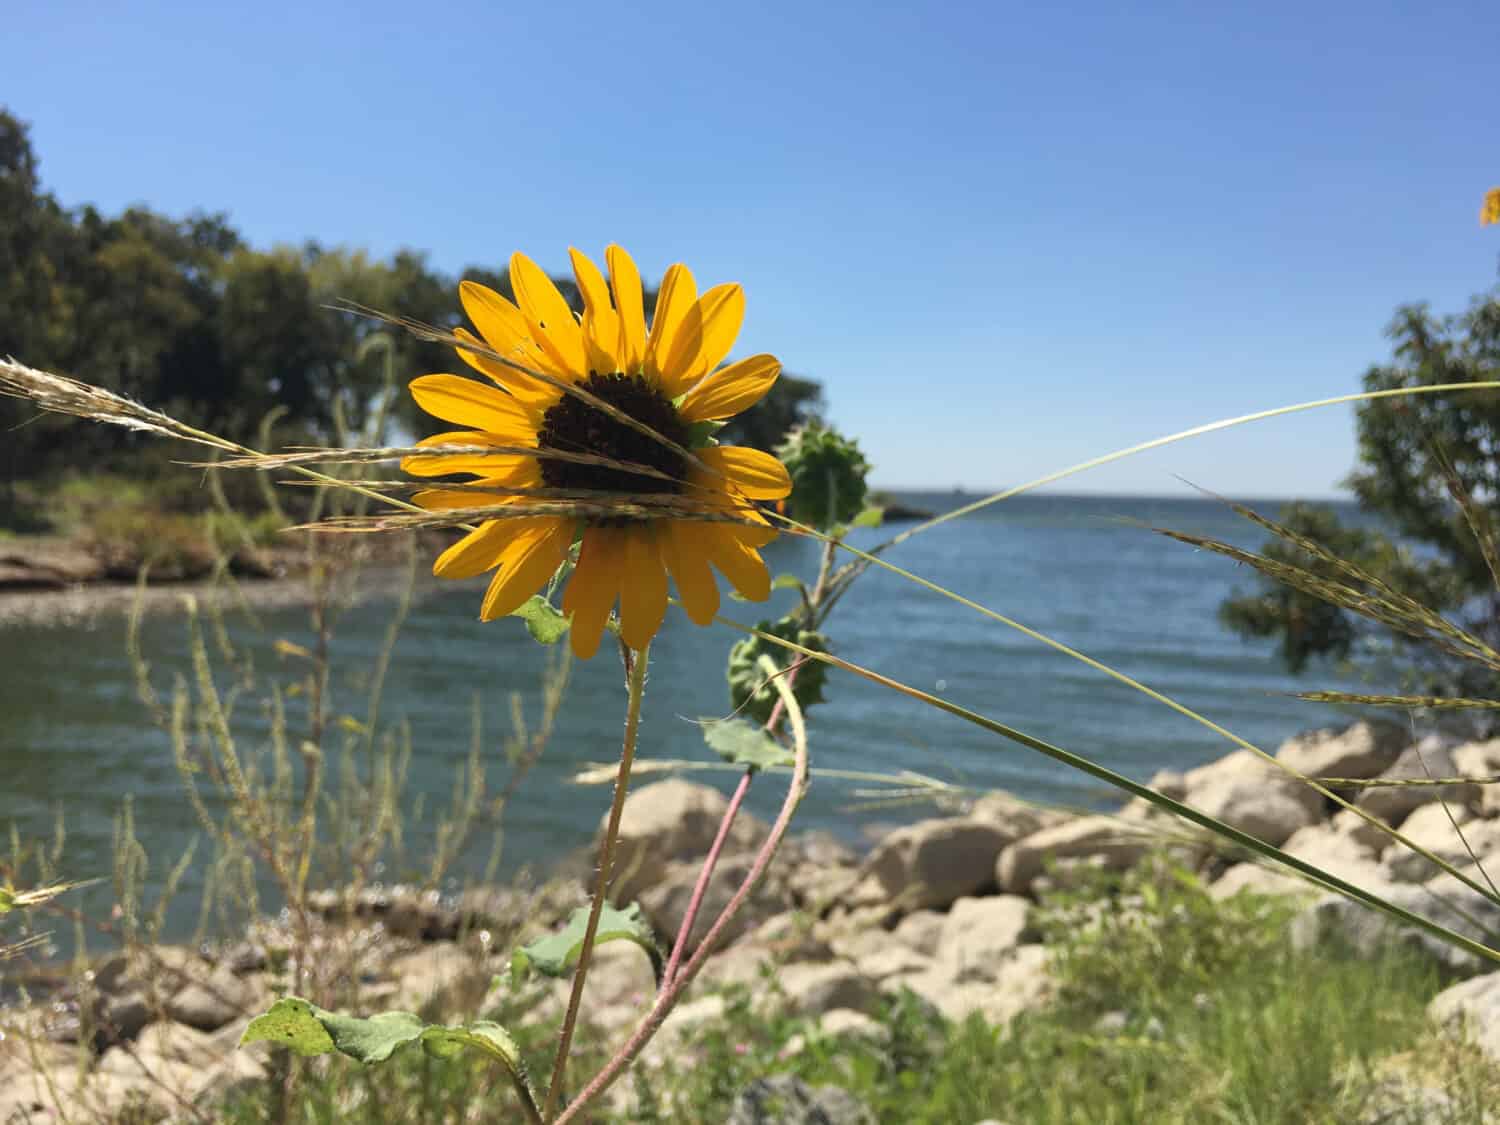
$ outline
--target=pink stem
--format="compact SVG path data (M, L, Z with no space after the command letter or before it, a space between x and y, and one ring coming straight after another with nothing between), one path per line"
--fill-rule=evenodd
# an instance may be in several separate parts
M709 883L730 831L733 822L750 786L754 770L746 770L731 798L697 881L662 979L663 987L673 980L686 949Z
M655 1034L683 991L701 969L719 937L759 884L789 826L807 784L808 756L804 732L795 741L796 757L792 782L780 812L747 877L687 963L672 980L665 980L649 1013L627 1042L554 1121L554 1125L562 1125L574 1119L626 1069Z
M662 979L663 986L672 981L686 949L709 883L726 841L733 822L748 791L754 771L746 770L732 796L700 874ZM764 726L768 732L774 732L785 710L784 701L780 693ZM800 660L786 671L785 682L788 689L794 688L797 675L805 660Z

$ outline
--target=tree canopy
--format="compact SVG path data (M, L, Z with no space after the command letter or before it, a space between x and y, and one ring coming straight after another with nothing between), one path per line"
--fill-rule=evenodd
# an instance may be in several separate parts
M361 250L307 243L263 250L248 246L223 214L197 213L176 220L137 206L111 218L88 206L69 210L42 188L27 126L0 108L0 353L114 390L236 439L250 441L273 408L287 439L336 440L336 420L357 429L382 384L385 359L360 346L381 324L328 306L341 299L446 328L460 322L456 278L432 268L422 252L405 249L382 261ZM144 463L138 438L112 428L74 426L0 398L0 476L9 481L42 477L68 467L108 468L129 473ZM794 425L820 409L820 387L810 379L785 376L763 403L738 419L733 439L769 449ZM449 349L394 331L390 341L399 378L462 368ZM413 437L443 428L401 395L394 407ZM460 273L513 297L506 270L475 265ZM564 295L580 308L572 278L557 278ZM646 293L648 315L656 294Z
M1327 506L1297 503L1284 510L1280 522L1435 610L1458 616L1466 628L1492 645L1500 638L1500 591L1485 550L1500 527L1500 392L1481 391L1421 395L1366 401L1357 407L1358 463L1346 482L1371 520L1360 526L1348 526ZM1304 592L1262 580L1258 590L1233 596L1220 608L1224 621L1245 635L1277 638L1288 667L1301 671L1316 657L1391 658L1410 684L1425 691L1470 693L1494 690L1491 680L1421 642L1379 631L1365 619ZM1394 343L1392 362L1371 367L1363 378L1368 391L1500 380L1500 295L1499 291L1475 299L1463 314L1437 318L1423 305L1401 307L1388 329ZM1334 577L1327 564L1284 540L1273 537L1261 554Z

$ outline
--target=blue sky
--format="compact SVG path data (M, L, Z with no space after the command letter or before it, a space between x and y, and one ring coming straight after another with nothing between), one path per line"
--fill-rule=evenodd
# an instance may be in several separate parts
M861 440L885 485L1001 487L1125 445L1228 415L1356 390L1364 368L1389 354L1383 331L1397 303L1424 299L1446 313L1495 283L1500 232L1476 226L1482 192L1500 182L1500 123L1494 114L1500 5L1407 3L1078 5L678 4L91 5L23 0L8 7L4 102L32 125L45 183L66 203L225 211L249 240L425 248L439 267L502 263L515 248L560 271L570 244L595 252L619 240L652 276L684 259L704 284L740 280L750 301L740 352L769 351L825 383L833 419ZM1335 408L1190 442L1072 480L1069 491L1179 493L1178 475L1225 494L1329 495L1354 461L1351 411Z

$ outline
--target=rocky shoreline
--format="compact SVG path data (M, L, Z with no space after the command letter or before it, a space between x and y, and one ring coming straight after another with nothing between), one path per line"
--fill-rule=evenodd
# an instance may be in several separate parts
M30 537L0 541L0 627L87 624L102 616L128 613L139 601L148 614L180 608L184 595L226 606L245 604L264 609L306 605L311 597L306 576L306 550L296 545L238 555L227 573L237 581L232 584L210 580L211 565L185 572L178 570L149 571L149 584L140 587L135 566L114 568L78 541L58 538ZM365 580L355 593L360 597L378 597L399 589L404 576L397 561L399 553L385 544L365 562ZM424 567L419 569L417 581L423 591L438 589Z
M908 989L952 1021L976 1012L997 1026L1048 1002L1054 986L1034 920L1037 896L1100 871L1120 872L1164 852L1199 875L1217 899L1244 892L1304 896L1292 938L1301 945L1334 931L1358 949L1401 940L1429 955L1451 984L1430 1003L1431 1019L1446 1027L1466 1026L1480 1048L1500 1062L1500 975L1489 962L1267 866L1230 853L1139 799L1112 815L1061 814L996 793L957 813L894 830L862 857L824 833L794 834L727 937L638 1065L653 1066L684 1032L724 1013L724 988L776 978L765 1000L807 1017L827 1036L881 1037L885 1030L872 1016L883 996ZM235 945L202 950L168 946L110 956L46 1004L0 1010L0 1122L25 1112L29 1121L64 1120L137 1101L160 1116L191 1120L191 1111L266 1075L265 1047L235 1048L248 1020L285 992L317 993L326 1006L364 1013L398 1008L451 1019L471 1017L503 998L505 968L514 946L552 928L587 897L580 882L560 881L541 888L479 888L452 899L399 887L316 894L305 926L287 916L258 923ZM1292 777L1243 750L1187 773L1159 773L1152 787L1483 943L1500 930L1500 906ZM1361 780L1473 779L1443 785L1345 786L1345 797L1482 882L1479 864L1500 866L1500 789L1478 781L1500 775L1500 741L1460 743L1431 736L1416 743L1396 724L1363 722L1291 738L1277 759L1306 776ZM638 902L664 945L676 934L726 801L719 791L677 778L644 785L628 799L622 826L614 900ZM616 1040L643 1013L656 986L650 960L638 946L621 941L601 947L583 1010L596 1029ZM735 825L703 910L711 920L740 881L767 827L744 814ZM556 1018L565 1002L566 982L546 981L527 1004L536 1019Z

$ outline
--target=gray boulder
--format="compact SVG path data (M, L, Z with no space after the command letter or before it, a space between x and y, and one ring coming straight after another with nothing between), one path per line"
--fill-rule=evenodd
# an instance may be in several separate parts
M878 1125L874 1114L847 1091L835 1086L813 1087L794 1075L780 1074L757 1079L742 1091L732 1106L726 1125Z
M702 859L712 845L729 802L717 789L675 778L645 785L628 796L622 813L610 897L615 903L626 904L666 877L671 862ZM753 851L766 836L767 826L742 810L737 816L725 846L732 852ZM599 832L602 838L607 816L601 822Z
M1468 977L1494 963L1416 927L1404 924L1380 911L1336 894L1329 894L1306 907L1293 921L1291 932L1292 946L1305 950L1324 937L1338 937L1362 954L1371 954L1382 947L1398 943L1419 950L1448 972ZM1364 888L1397 906L1437 923L1480 944L1491 943L1500 931L1500 905L1475 890L1455 883L1440 896L1424 885L1389 883Z
M1421 806L1439 800L1457 804L1477 804L1481 794L1478 785L1460 783L1449 785L1397 785L1364 789L1356 803L1359 807L1393 824L1399 824ZM1383 780L1400 781L1423 780L1456 776L1457 769L1451 749L1440 736L1429 736L1401 753L1394 763L1377 776Z
M881 900L902 913L931 908L945 908L960 897L981 892L993 883L996 858L1004 847L1017 837L1016 825L971 817L926 820L895 830L880 843L866 861L865 872L878 884Z
M1023 942L1029 933L1030 900L1020 896L1000 895L981 898L963 898L954 903L944 922L937 948L937 960L956 976L989 976L1005 955Z
M1343 728L1326 728L1303 733L1288 740L1277 750L1276 759L1306 777L1365 778L1374 777L1393 765L1401 752L1410 742L1410 735L1407 729L1393 722L1361 720Z
M1428 1018L1450 1036L1470 1042L1496 1062L1500 1064L1500 972L1491 972L1453 985L1441 992L1428 1004Z
M994 879L1002 891L1012 895L1027 894L1050 860L1064 860L1077 857L1087 857L1110 870L1123 870L1138 861L1148 850L1152 838L1136 825L1107 816L1082 817L1042 830L1010 845L1001 852L995 864Z

